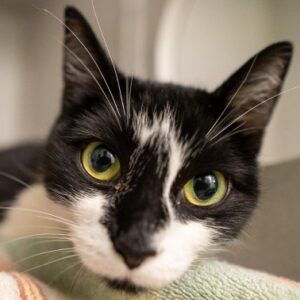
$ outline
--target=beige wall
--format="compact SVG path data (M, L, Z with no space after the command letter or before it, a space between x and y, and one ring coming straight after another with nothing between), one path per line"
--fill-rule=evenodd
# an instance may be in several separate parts
M1 41L0 54L0 79L1 85L0 118L0 147L6 146L22 141L37 139L44 139L59 110L62 90L62 62L63 46L55 40L62 40L63 27L59 22L35 7L47 8L59 18L63 18L63 12L66 5L76 6L86 17L92 25L96 32L100 36L90 1L74 0L51 0L46 1L20 0L0 0L0 37ZM145 78L153 77L153 50L158 18L165 0L155 0L150 2L146 0L96 0L95 4L98 17L112 56L121 69L128 73L132 73Z
M165 11L157 41L155 66L156 76L161 80L172 81L213 89L218 85L237 68L258 51L270 44L282 40L291 40L295 46L295 53L292 65L284 89L294 87L300 84L300 55L298 47L300 43L299 29L300 25L300 1L294 0L283 1L263 0L242 1L238 0L169 0ZM260 159L266 165L300 156L300 140L297 136L300 129L300 89L289 92L282 96L271 123L269 127Z
M123 70L147 78L155 78L174 81L206 87L211 89L217 85L248 57L271 42L284 39L292 40L296 46L294 59L285 88L293 87L300 84L300 57L297 47L300 43L300 36L298 32L300 16L300 2L296 0L281 1L277 0L255 0L251 1L229 0L156 0L152 1L142 0L95 0L98 15L113 57ZM62 86L62 47L55 39L62 40L62 26L57 21L34 7L35 4L48 9L62 19L64 7L68 4L75 5L84 13L97 32L97 28L90 1L74 0L46 0L37 2L32 0L0 0L0 36L1 40L0 57L1 70L0 75L1 88L0 115L0 146L34 138L44 138L59 109ZM300 139L296 138L299 130L300 90L295 90L283 96L271 122L261 156L263 163L271 163L299 156L300 152Z
M0 48L0 56L9 72L0 72L0 79L5 81L5 93L1 92L0 110L2 114L0 132L1 136L0 145L12 144L19 141L45 137L59 110L62 90L62 45L55 40L62 40L62 28L61 24L48 15L34 7L34 1L6 1L0 0L0 18L1 40L11 51L4 51ZM104 31L113 56L118 58L118 22L118 1L107 1L97 4L98 11ZM79 7L87 17L95 23L90 6L86 5L89 1L77 1L44 1L39 3L40 7L48 9L62 19L64 8L68 2Z
M25 62L26 42L25 44L26 29L24 15L22 10L14 10L9 7L3 7L0 11L0 36L1 40L0 61L0 82L1 87L0 108L0 143L7 143L11 140L12 136L16 136L16 132L19 131L20 115L19 105L21 105L20 100L23 95L24 86L23 83L25 72Z

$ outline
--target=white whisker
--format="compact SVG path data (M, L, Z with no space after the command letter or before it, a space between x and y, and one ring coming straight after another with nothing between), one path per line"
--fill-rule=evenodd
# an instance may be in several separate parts
M65 27L76 39L84 49L89 56L93 62L98 71L102 78L108 90L113 101L117 112L120 117L121 115L118 108L118 107L111 90L100 68L95 59L92 55L88 48L87 48L81 40L75 33L76 32L72 31L70 27L68 26L59 18L50 11L49 10L44 8L40 8L40 10L41 10L52 17Z
M127 105L128 113L127 111L128 117L128 124L131 117L131 98L132 90L133 80L133 76L131 76L130 82L128 96L128 100L127 98L128 102Z
M259 107L267 102L276 98L279 96L289 92L297 89L300 88L300 85L299 85L281 92L255 105L251 108L249 109L245 112L240 115L224 127L218 133L214 135L211 139L212 140L214 139L222 133L233 124L241 119L246 115L255 109Z
M218 140L212 143L211 146L212 146L224 140L229 138L234 135L241 133L249 132L263 129L263 127L248 127L250 128L246 128L238 130L234 130L218 139ZM239 126L237 127L242 127L240 126Z
M65 44L58 40L55 40L59 43L72 55L78 60L78 61L86 70L94 80L97 85L107 101L111 109L115 116L117 121L120 128L121 130L121 126L119 118L117 115L115 110L111 103L111 102L107 96L99 82L96 78L94 74L92 72L80 58L68 47Z
M56 237L58 238L48 239L42 240L42 241L38 239L36 241L32 242L31 240L29 245L27 245L29 248L35 246L54 243L60 243L73 242L78 240L73 237Z
M56 237L67 240L68 241L71 239L67 238L70 236L66 234L48 233L37 233L39 234L35 234L27 235L11 239L2 241L1 240L0 245L8 245L12 243L28 239L37 238L37 239L51 237Z
M44 211L34 209L19 207L10 207L0 206L0 209L11 211L15 210L18 211L24 212L37 214L37 217L41 217L42 218L51 220L67 225L72 227L76 227L77 225L69 220L55 215ZM41 215L38 215L39 214Z
M32 187L24 181L11 174L1 171L0 172L0 176L4 177L13 181L20 184L21 185L27 188L33 189L32 188Z
M81 265L81 266L77 272L76 273L74 277L70 286L70 290L69 293L71 293L73 289L76 285L77 281L78 281L84 270L84 265Z
M100 22L96 12L95 6L93 0L91 0L91 2L94 14L97 24L99 30L104 43L106 49L110 60L113 68L117 83L119 91L120 98L124 114L126 114L122 93L119 79L110 51L107 43L101 26L100 27Z
M255 56L245 77L241 84L240 84L238 88L231 98L228 102L224 109L221 113L220 115L212 126L208 132L207 131L206 137L210 136L209 135L215 127L233 101L237 95L248 79L249 75L250 75L253 68L257 59L257 56Z
M67 248L63 248L51 250L45 251L31 255L21 259L14 262L15 265L17 265L21 263L25 262L33 258L35 258L43 255L63 252L65 251L69 252L73 252L74 250L74 248L73 247L69 247Z
M66 268L65 268L57 274L56 274L55 278L54 276L50 282L48 282L48 285L52 286L50 285L57 280L60 276L69 270L81 264L81 263L82 262L78 261L74 263L70 266Z
M49 262L36 266L33 267L25 270L23 272L27 273L28 272L35 270L42 267L47 266L54 263L65 260L66 259L77 257L79 256L77 254L73 254L71 255L70 255L56 259L50 262Z

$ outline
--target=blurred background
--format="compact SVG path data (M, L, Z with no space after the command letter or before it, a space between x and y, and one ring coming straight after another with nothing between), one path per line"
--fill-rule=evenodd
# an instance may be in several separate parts
M284 86L284 90L300 86L300 56L299 52L300 38L300 1L296 0L209 0L95 0L96 11L112 56L121 69L127 73L150 79L169 81L206 88L211 91L252 55L273 42L288 40L294 43L295 53L288 76ZM60 23L38 8L46 8L61 19L66 5L74 5L85 15L97 32L96 22L90 1L70 0L0 0L0 148L31 140L44 140L59 111L62 91L62 46L57 40L62 41L63 28ZM263 201L251 223L239 243L243 245L238 251L233 250L234 255L225 255L226 259L248 266L276 273L300 280L300 239L299 235L300 219L298 189L300 173L296 158L300 156L300 89L296 88L282 96L268 130L260 157L260 161L263 166L272 166L264 168Z

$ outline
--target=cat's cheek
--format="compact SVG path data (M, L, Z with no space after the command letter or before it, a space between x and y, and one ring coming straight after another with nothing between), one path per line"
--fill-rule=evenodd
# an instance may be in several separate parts
M125 274L126 268L120 256L116 254L106 228L99 221L105 217L105 207L109 199L100 193L88 196L78 197L73 209L76 218L76 225L72 229L73 242L77 253L78 253L81 260L87 268L101 276L104 276L110 278L117 278Z
M84 265L90 270L95 273L102 277L113 279L124 278L128 271L122 260L120 256L116 254L110 241L108 235L105 231L105 228L98 224L93 226L86 227L81 225L81 229L77 230L73 233L74 235L74 241L75 249Z

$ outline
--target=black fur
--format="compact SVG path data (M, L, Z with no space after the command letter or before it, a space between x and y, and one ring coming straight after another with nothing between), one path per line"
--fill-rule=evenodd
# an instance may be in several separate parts
M41 161L43 152L43 148L41 145L33 144L27 144L29 145L24 145L13 148L11 148L0 151L0 206L11 206L15 198L22 189L26 188L26 185L30 185L38 180L39 180L40 166ZM0 209L1 213L0 218L1 220L5 214L5 210Z
M129 267L137 267L145 256L155 255L155 249L150 248L148 236L166 223L169 217L162 200L162 193L169 157L168 149L164 149L161 154L162 160L161 172L157 172L158 164L157 143L145 146L137 152L134 167L130 167L130 160L139 147L138 142L134 135L134 125L131 118L128 124L123 108L126 103L126 77L117 69L120 86L119 90L112 65L87 23L75 9L69 7L66 12L66 22L67 26L65 42L68 49L65 53L64 69L65 73L65 85L63 108L49 136L43 161L43 170L44 181L49 194L52 199L68 206L78 193L88 193L98 191L107 195L110 200L106 208L106 218L98 221L106 226L116 250L121 253ZM180 171L172 187L170 196L177 218L183 222L190 220L207 220L213 227L220 228L218 240L222 241L236 236L249 218L256 205L258 193L257 165L256 160L265 128L275 104L276 97L262 105L260 110L256 109L235 120L250 108L279 92L290 61L292 47L288 42L271 45L249 61L214 92L210 93L201 89L146 81L133 78L130 101L132 118L134 112L146 111L151 122L154 116L161 114L168 109L171 114L181 142L188 143L191 151L185 165ZM215 170L223 173L229 183L228 192L225 199L211 207L197 207L190 204L184 199L182 191L184 185L191 177ZM120 176L109 183L97 181L86 174L80 162L80 156L84 146L93 141L100 141L105 144L119 157L122 168ZM226 122L215 127L209 136L206 135L227 105ZM83 42L102 70L102 76L98 71L91 57L70 31L71 29ZM219 141L219 138L227 136L239 125L246 130ZM277 76L278 82L268 87L268 77ZM216 136L225 125L232 121L236 121L222 132L221 136ZM74 56L78 57L92 71L91 75ZM241 88L235 100L231 102L232 95ZM117 119L118 113L112 111L115 105L121 116ZM258 98L263 89L265 99ZM115 97L116 104L111 99L111 94ZM107 89L104 76L111 91ZM94 79L98 80L101 90Z
M66 30L66 45L75 52L91 69L95 77L104 88L104 92L99 90L93 79L70 53L65 54L65 79L64 108L53 129L47 144L47 154L45 162L45 181L50 195L56 201L62 201L67 204L78 193L98 190L110 197L111 201L107 208L107 217L100 221L107 226L116 250L123 255L128 264L138 265L141 256L152 255L154 250L148 247L147 237L167 220L168 216L162 202L162 191L166 170L159 175L155 171L158 162L153 148L145 148L136 163L136 169L131 170L134 176L128 179L130 157L138 146L132 123L126 124L126 116L123 111L115 76L109 60L104 53L86 22L73 8L66 11L66 24L83 40L104 73L121 116L119 125L111 109L104 93L109 94L102 77L97 70L91 58L70 32ZM169 84L163 84L132 79L131 112L146 111L150 119L169 108L174 118L176 127L182 141L190 141L193 151L188 163L180 172L172 188L171 198L178 218L184 222L188 220L207 220L214 226L223 228L219 238L226 239L236 236L244 225L256 205L258 189L256 156L260 147L262 135L274 106L275 100L265 103L263 112L256 116L256 109L251 114L250 122L260 121L261 128L229 137L221 142L212 143L205 136L243 81L255 58L257 62L244 86L250 89L249 101L245 107L239 107L234 101L230 105L227 113L234 112L228 120L229 122L263 99L256 99L254 92L260 94L259 79L271 70L280 78L277 85L264 92L271 97L279 91L288 66L291 53L291 45L287 43L279 43L269 47L250 60L218 89L212 93L198 89ZM193 206L183 199L182 186L193 176L216 169L223 173L230 183L230 190L226 198L216 206L203 208ZM79 156L86 143L97 140L109 146L119 158L122 166L122 172L119 178L109 183L97 182L86 175L81 166ZM242 118L226 129L221 136L225 135L241 123L244 129L250 126L247 118ZM124 102L126 98L125 76L117 70ZM116 191L115 187L122 184L128 188L120 192ZM167 150L163 155L168 160Z

